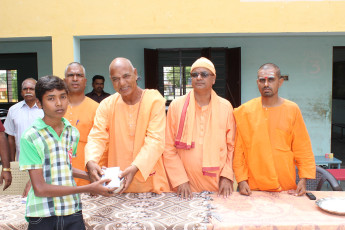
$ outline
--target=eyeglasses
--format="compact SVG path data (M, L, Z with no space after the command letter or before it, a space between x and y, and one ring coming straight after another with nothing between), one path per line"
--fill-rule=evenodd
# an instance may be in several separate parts
M266 82L266 78L268 82L268 83L272 83L276 80L274 76L271 76L267 77L259 77L258 80L260 84L265 84Z
M200 73L196 72L194 72L190 73L190 74L192 78L197 78L199 75L203 78L208 78L206 77L210 76L214 75L207 72L198 72Z

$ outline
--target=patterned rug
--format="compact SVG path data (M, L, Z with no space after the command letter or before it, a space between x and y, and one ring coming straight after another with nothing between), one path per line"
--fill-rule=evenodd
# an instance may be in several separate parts
M196 230L207 229L210 206L208 201L210 198L207 193L194 194L195 197L191 200L183 200L177 197L175 193L164 193L159 195L152 193L129 193L127 194L117 195L111 198L101 197L96 198L84 195L82 199L83 201L84 218L88 229L115 229L119 230L126 229L139 230L143 229L147 230L156 229L154 230L173 229L194 229Z
M190 200L184 200L177 197L175 193L164 193L159 195L154 193L131 193L113 196L109 198L100 196L94 197L84 194L82 195L83 215L86 229L91 230L99 230L103 229L112 230L122 230L126 229L137 230L147 230L184 229L203 230L210 226L209 220L212 215L212 211L213 207L209 203L212 199L209 192L201 192L203 193L194 194L194 198ZM9 230L18 229L22 230L27 229L28 225L24 217L25 213L25 206L20 195L0 195L0 230Z

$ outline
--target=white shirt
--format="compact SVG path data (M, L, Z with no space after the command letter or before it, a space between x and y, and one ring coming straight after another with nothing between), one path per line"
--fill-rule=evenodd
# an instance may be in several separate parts
M10 107L7 117L4 124L5 130L7 134L15 137L16 147L16 160L18 161L19 160L20 148L20 142L21 136L25 130L29 128L37 118L43 118L44 114L42 109L38 108L36 104L31 108L27 105L25 101L24 100Z

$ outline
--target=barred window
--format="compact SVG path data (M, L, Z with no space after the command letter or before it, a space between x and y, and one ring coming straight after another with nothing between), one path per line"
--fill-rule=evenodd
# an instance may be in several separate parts
M164 93L164 97L168 100L172 100L189 92L192 88L191 82L190 71L191 66L164 66L163 69L163 75Z
M158 62L159 90L163 95L167 101L168 104L174 99L184 95L192 90L192 87L190 73L191 66L196 59L201 56L201 48L192 48L188 49L158 49Z
M216 81L212 88L218 95L229 100L235 108L241 104L241 48L206 47L204 48L165 48L151 49L145 48L144 51L145 77L145 87L149 89L157 89L165 98L167 107L172 100L188 93L192 89L190 71L192 64L200 57L206 57L212 61L216 70Z
M17 70L0 70L0 103L5 103L18 102L18 87Z

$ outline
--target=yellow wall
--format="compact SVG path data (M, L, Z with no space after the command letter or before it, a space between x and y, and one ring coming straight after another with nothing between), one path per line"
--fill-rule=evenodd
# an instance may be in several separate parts
M100 35L162 34L209 33L270 33L293 32L345 32L345 1L334 1L330 0L318 1L298 1L278 0L274 2L248 2L237 0L182 0L169 1L165 0L104 0L100 1L90 0L29 0L0 0L0 38L26 37L52 36L53 70L55 75L62 76L66 65L73 60L73 36Z

